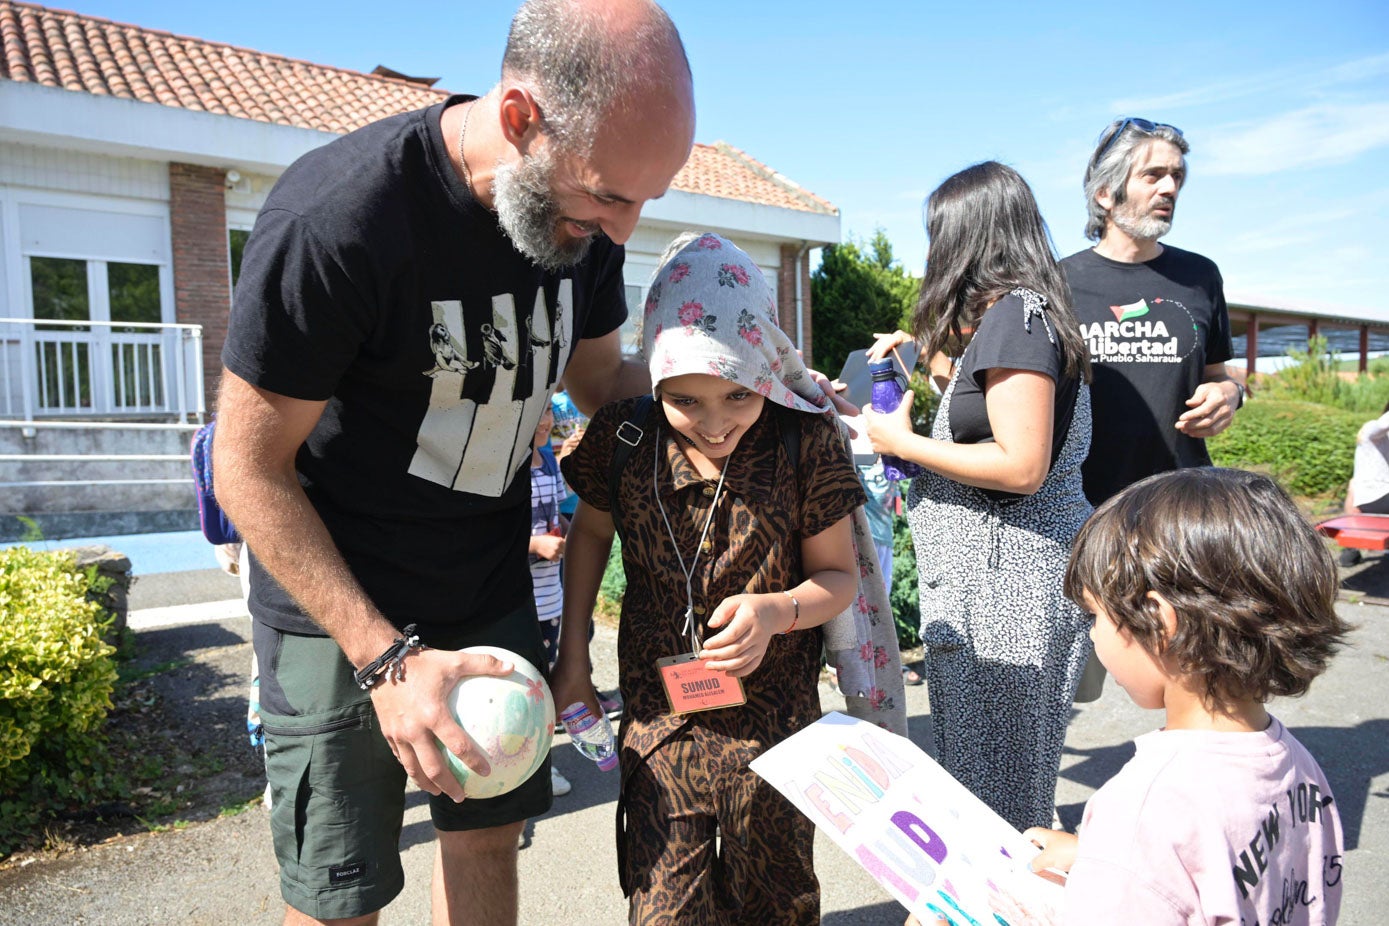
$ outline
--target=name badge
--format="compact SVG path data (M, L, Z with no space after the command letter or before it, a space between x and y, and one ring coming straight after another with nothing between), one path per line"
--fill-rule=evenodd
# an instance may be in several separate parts
M740 679L707 669L706 660L689 653L657 659L656 663L673 714L682 714L740 705L747 701Z

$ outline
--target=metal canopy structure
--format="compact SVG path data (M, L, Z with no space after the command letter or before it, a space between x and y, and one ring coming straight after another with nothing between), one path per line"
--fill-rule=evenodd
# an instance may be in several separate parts
M1259 331L1270 327L1286 325L1306 326L1308 341L1333 329L1357 331L1359 335L1358 354L1358 370L1363 373L1368 370L1370 332L1389 335L1389 306L1378 309L1353 309L1344 307L1311 305L1297 306L1278 304L1272 300L1239 299L1231 297L1227 300L1233 336L1246 336L1246 373L1252 377L1257 371Z

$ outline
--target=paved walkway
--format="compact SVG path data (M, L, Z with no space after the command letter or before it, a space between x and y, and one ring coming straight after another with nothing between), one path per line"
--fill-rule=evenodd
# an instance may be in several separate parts
M283 916L265 812L257 806L247 813L173 831L127 838L59 858L0 873L0 922L44 926L63 924L274 924ZM1346 830L1346 901L1341 922L1350 926L1389 923L1389 725L1389 606L1346 601L1340 608L1358 626L1351 644L1306 698L1274 702L1273 710L1320 759L1335 790ZM523 925L624 923L625 905L614 880L615 854L611 840L617 781L580 757L561 736L556 742L555 763L574 784L573 793L557 799L552 812L528 825L529 842L520 855ZM1110 681L1100 702L1077 707L1068 738L1057 801L1063 822L1073 828L1089 795L1132 755L1130 740L1154 727L1159 715L1137 709ZM897 926L903 919L902 909L827 839L816 837L817 868L822 882L824 922L833 926ZM411 795L402 841L408 881L405 891L382 915L385 924L428 923L428 878L432 859L431 830L421 794ZM249 620L217 614L218 634L187 623L136 632L161 635L161 646L186 639L189 659L249 663ZM150 576L136 587L134 625L170 616L168 597L198 589L227 601L216 572ZM1376 603L1389 588L1389 558L1363 565L1345 584L1365 590ZM604 688L615 683L615 632L601 629L594 646L597 682ZM920 744L928 743L930 718L924 687L907 689L912 738ZM822 688L826 708L837 705L837 696Z

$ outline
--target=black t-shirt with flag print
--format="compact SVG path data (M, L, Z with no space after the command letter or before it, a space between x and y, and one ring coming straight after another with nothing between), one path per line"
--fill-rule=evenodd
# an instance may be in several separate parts
M608 334L625 320L621 247L600 238L582 264L560 273L545 272L515 250L492 213L477 204L451 166L439 124L444 107L467 98L455 97L427 109L382 120L309 153L290 167L272 190L248 240L222 357L227 369L258 387L289 397L328 403L296 459L300 481L355 577L381 611L398 626L486 623L520 607L532 593L526 553L530 534L528 470L533 433L578 340ZM290 632L321 633L259 565L252 563L251 611L260 621Z
M1220 273L1214 262L1200 255L1165 245L1159 257L1144 263L1121 263L1086 249L1061 261L1071 290L1075 311L1092 358L1093 433L1089 455L1083 467L1084 490L1094 506L1146 476L1174 469L1211 464L1204 440L1187 437L1174 424L1187 409L1186 402L1203 380L1205 365L1227 362L1232 355L1230 326Z

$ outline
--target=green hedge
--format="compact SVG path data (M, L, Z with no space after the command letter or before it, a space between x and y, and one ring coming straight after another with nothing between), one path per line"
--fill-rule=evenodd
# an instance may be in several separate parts
M1216 465L1270 472L1291 494L1307 496L1343 495L1352 473L1356 433L1367 415L1319 404L1260 397L1252 400L1236 414L1234 425L1207 443Z
M102 725L112 705L111 696L117 676L113 647L102 640L108 625L101 605L88 599L90 577L75 568L70 554L37 552L22 546L0 551L0 858L5 854L46 815L106 796L108 788Z
M600 586L599 595L615 606L619 606L625 589L625 572L622 560L620 538L615 535Z
M1336 353L1330 350L1327 339L1320 336L1309 341L1307 350L1289 349L1288 354L1295 362L1263 380L1260 386L1261 397L1283 401L1304 401L1362 414L1366 419L1380 416L1389 406L1389 376L1384 375L1389 365L1384 358L1377 358L1369 364L1368 375L1362 374L1352 379L1342 376L1344 364Z
M893 570L890 598L899 646L904 649L912 649L920 644L919 580L911 533L906 517L894 518L894 545ZM901 492L905 498L909 483L901 482Z

